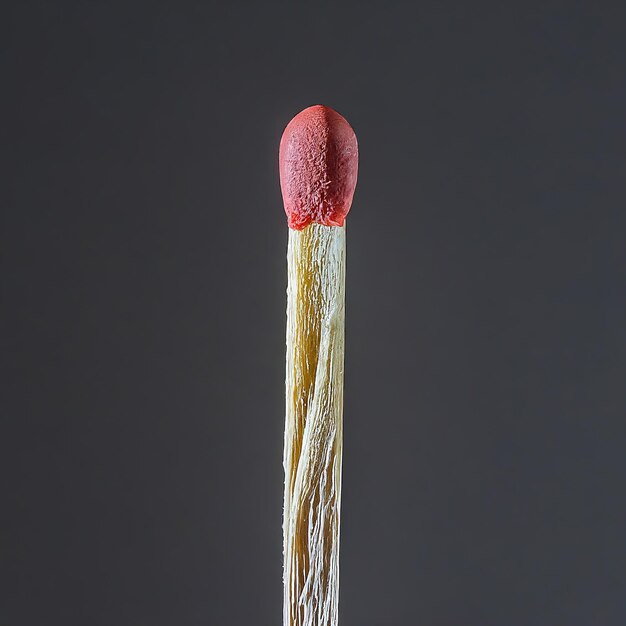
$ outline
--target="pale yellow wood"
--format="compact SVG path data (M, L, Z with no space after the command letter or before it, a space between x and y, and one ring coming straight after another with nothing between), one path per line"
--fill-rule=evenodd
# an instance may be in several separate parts
M284 452L285 485L284 508L284 626L336 626L338 614L340 514L341 486L344 342L345 244L345 228L313 224L301 231L289 230L286 380L286 418Z

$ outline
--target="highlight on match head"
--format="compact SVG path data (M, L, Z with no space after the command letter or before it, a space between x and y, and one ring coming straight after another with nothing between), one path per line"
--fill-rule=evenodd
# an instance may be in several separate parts
M316 105L303 110L291 120L285 129L280 142L279 159L280 182L289 228L301 230L313 222L329 226L342 226L351 206L357 180L358 164L358 147L355 133L345 118L332 109L323 105Z

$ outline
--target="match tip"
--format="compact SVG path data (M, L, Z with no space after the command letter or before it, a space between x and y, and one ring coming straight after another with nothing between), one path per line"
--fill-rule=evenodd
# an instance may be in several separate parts
M357 181L358 161L358 148L355 133L345 118L331 108L321 105L316 105L303 110L290 121L281 138L279 154L280 183L289 227L300 231L312 222L330 226L342 226L350 209Z

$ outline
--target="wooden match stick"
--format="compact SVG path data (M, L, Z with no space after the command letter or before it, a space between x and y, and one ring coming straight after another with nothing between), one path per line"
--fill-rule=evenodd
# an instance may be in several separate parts
M284 496L284 599L283 610L284 626L336 626L338 617L339 551L343 418L345 219L351 205L357 179L358 151L355 134L346 120L332 109L319 105L305 109L288 124L281 139L279 162L281 188L289 226L286 361L286 418L284 448L285 489Z

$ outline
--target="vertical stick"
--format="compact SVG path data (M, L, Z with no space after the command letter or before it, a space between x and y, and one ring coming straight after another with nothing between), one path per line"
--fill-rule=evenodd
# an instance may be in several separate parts
M338 615L339 547L341 484L344 340L345 247L345 227L311 224L302 230L289 229L286 379L286 420L284 450L285 485L284 504L284 626L336 626Z
M286 384L286 421L284 451L285 486L284 505L284 626L337 626L338 611L340 507L341 493L344 332L345 252L345 219L351 207L358 175L358 145L353 129L341 115L325 105L314 105L303 110L289 122L281 138L279 152L280 183L289 230Z

